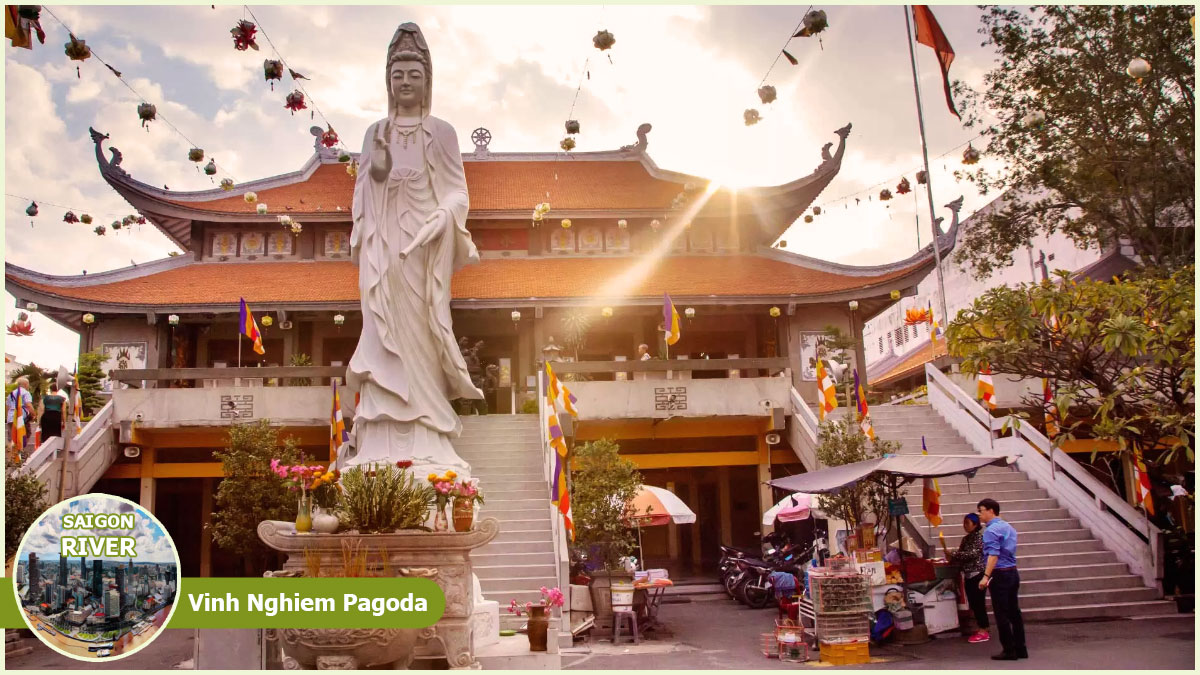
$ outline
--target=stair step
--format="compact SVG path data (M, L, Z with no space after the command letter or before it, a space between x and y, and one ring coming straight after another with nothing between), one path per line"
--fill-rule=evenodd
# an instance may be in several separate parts
M1023 613L1026 608L1033 609L1070 606L1085 604L1125 603L1157 600L1157 590L1140 586L1139 588L1122 588L1107 590L1088 590L1040 593L1019 593L1019 603ZM987 606L991 607L990 593ZM1022 584L1021 591L1025 591Z
M518 604L523 605L527 602L540 602L542 599L539 586L532 589L504 591L497 591L493 592L483 591L484 599L497 601L499 603L502 617L509 614L508 609L511 600L517 600ZM523 623L525 619L522 617L521 622Z
M1036 568L1025 567L1020 570L1022 585L1028 580L1032 582L1050 580L1061 581L1077 578L1091 578L1105 576L1112 576L1129 575L1129 567L1124 563L1117 561L1116 562L1081 564L1065 564Z
M550 512L549 508L524 509L504 509L491 507L485 504L481 509L480 513L484 517L493 517L500 521L501 527L511 519L526 521L550 521Z
M552 587L557 585L557 579L552 576L542 576L538 577L516 577L481 580L481 589L486 596L488 593L497 594L505 592L539 590L543 586Z
M1061 541L1076 541L1092 538L1090 530L1082 528L1076 529L1034 531L1030 532L1018 530L1019 549L1027 544L1044 543L1051 543ZM947 531L945 538L948 546L953 552L957 547L966 533L951 534Z
M1005 507L1004 514L1004 519L1014 526L1020 534L1021 530L1015 523L1020 521L1057 520L1066 519L1071 517L1067 509L1063 508L1050 508L1042 507L1035 510L1018 510L1010 511ZM926 521L919 508L912 510L909 517L923 528L926 526ZM960 504L955 508L963 509L962 513L974 512L976 502L972 502L968 505ZM957 511L949 509L944 503L941 510L946 514L953 514ZM1054 500L1042 500L1053 503ZM951 516L957 519L960 516Z
M547 577L553 579L557 578L557 565L548 563L515 567L510 564L492 565L477 564L473 561L472 570L479 577L482 586L484 579L511 578L518 573L525 577ZM549 556L543 556L542 560L549 560Z
M528 539L521 541L498 542L494 540L486 545L472 552L472 559L479 555L514 553L525 553L554 554L554 543L547 532L547 539Z
M1018 567L1023 573L1025 569L1037 569L1045 567L1060 567L1066 565L1072 565L1117 562L1116 554L1108 550L1091 551L1064 553L1044 553L1023 555L1018 548Z
M941 504L945 506L963 504L974 507L984 496L990 497L998 501L1002 508L1011 503L1018 503L1030 500L1042 500L1049 499L1047 491L1040 488L1033 489L1009 490L990 490L986 493L946 492L941 493ZM907 489L905 495L909 502L910 507L921 504L921 487Z
M552 557L544 553L485 553L473 552L471 556L472 564L480 566L504 566L515 569L528 565L535 565L542 563L552 562Z
M498 495L502 492L506 493L512 491L532 491L541 490L545 495L549 483L545 480L511 480L500 477L489 480L490 493L494 495Z
M1141 616L1153 616L1167 614L1178 615L1175 602L1164 600L1153 600L1136 602L1122 602L1102 604L1092 604L1026 609L1022 608L1022 616L1028 622L1039 622L1096 618L1106 618Z
M1006 492L1018 490L1035 490L1040 489L1035 481L1017 478L1003 482L981 483L977 481L956 483L947 483L945 479L939 478L938 483L943 496L950 495L968 494L977 496L981 499L985 496L989 496L997 492Z
M1089 577L1074 577L1058 579L1026 580L1023 573L1020 588L1022 598L1025 593L1034 594L1061 592L1100 591L1118 589L1144 588L1142 579L1129 574L1111 576Z
M1005 521L1010 511L1015 513L1058 508L1057 500L1043 496L1032 496L1024 499L997 500L1002 508ZM978 502L984 495L969 494L952 494L950 495L942 495L941 502L942 510L947 513L975 511ZM919 509L921 502L920 497L907 496L910 509L915 506Z
M511 528L515 521L505 521L496 537L488 546L499 543L518 543L528 541L552 540L552 527L547 521L539 528L531 526L527 529L515 530Z
M506 508L514 508L509 502L526 502L535 501L544 503L549 500L549 493L544 484L541 489L534 490L506 491L498 493L487 499L485 505L506 504Z

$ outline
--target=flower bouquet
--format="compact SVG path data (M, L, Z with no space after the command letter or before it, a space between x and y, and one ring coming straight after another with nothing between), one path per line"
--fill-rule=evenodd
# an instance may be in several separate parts
M526 603L523 609L515 599L511 601L508 611L517 616L525 615L529 617L527 630L531 651L547 651L547 632L551 609L563 606L565 597L559 588L549 589L543 586L540 590L542 597L541 604Z
M458 475L452 470L447 470L443 476L432 472L426 478L433 488L436 504L436 508L434 527L434 531L448 531L449 527L445 510L450 500L454 496L455 488L454 480Z
M458 482L453 489L453 523L455 532L466 532L471 529L473 521L475 504L484 502L482 493L478 486L478 479L472 479Z
M321 488L337 489L335 483L339 476L338 470L329 471L322 465L284 465L277 459L272 459L270 469L283 480L290 489L300 491L295 527L297 532L308 532L312 530L312 494ZM322 499L328 499L327 491L322 493Z

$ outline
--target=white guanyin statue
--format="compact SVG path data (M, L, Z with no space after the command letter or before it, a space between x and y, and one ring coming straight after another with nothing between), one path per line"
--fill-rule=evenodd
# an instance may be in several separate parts
M364 140L352 204L353 227L350 244L352 260L358 265L363 328L346 374L349 388L360 394L350 444L339 453L339 466L413 461L416 476L453 469L463 480L471 469L456 453L451 442L462 429L451 398L481 399L484 395L472 382L453 333L450 309L451 275L462 266L478 262L478 252L466 228L469 194L455 130L446 122L431 115L432 63L426 42L417 24L405 23L398 28L387 50L386 74L388 116L370 126Z

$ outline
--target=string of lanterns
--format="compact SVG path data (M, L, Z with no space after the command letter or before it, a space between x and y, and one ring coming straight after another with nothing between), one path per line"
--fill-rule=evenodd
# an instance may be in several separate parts
M813 10L810 4L799 23L791 32L783 47L764 75L757 90L757 94L762 105L769 105L777 99L777 92L774 86L765 84L767 79L782 56L794 67L800 63L787 49L791 40L797 37L806 37L817 36L820 43L819 34L825 31L829 26L826 14L823 10ZM763 119L761 113L755 108L747 108L743 114L743 121L746 126L753 126Z
M84 225L91 225L99 215L106 219L111 216L115 218L110 225L97 224L93 230L97 235L104 236L110 228L114 232L129 228L133 225L144 225L149 221L142 215L120 215L109 212L101 212L95 215L78 208L59 204L44 200L37 200L11 193L5 193L6 197L30 202L25 212L31 219L31 227L33 223L32 219L40 215L39 201L41 206L48 206L66 210L62 221L68 224L80 223Z

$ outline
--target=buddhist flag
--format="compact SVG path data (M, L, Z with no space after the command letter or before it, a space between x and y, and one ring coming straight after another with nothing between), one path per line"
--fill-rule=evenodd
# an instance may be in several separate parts
M1145 463L1139 445L1135 442L1133 446L1134 455L1132 464L1134 481L1134 487L1137 503L1143 507L1147 516L1151 517L1155 515L1150 483Z
M562 404L567 413L574 417L579 417L574 405L577 401L577 399L564 384L559 381L553 371L549 362L547 362L545 367L546 377L546 391L548 401L557 406L560 396Z
M854 370L855 390L855 395L857 402L857 407L859 423L860 427L865 435L873 441L877 440L871 422L865 390L862 386L856 369Z
M25 426L25 413L23 397L24 393L21 387L17 387L12 394L15 399L15 405L13 413L13 420L11 426L11 440L13 444L13 451L18 459L21 455L27 435L27 430Z
M929 318L931 326L930 335L931 333L931 339L935 344L937 338L939 335L939 325L934 314L931 300L928 300L928 306Z
M988 409L992 410L996 409L996 405L992 372L990 366L983 370L978 374L977 398L985 403Z
M240 328L241 334L252 340L254 352L260 355L265 354L265 350L262 344L262 339L256 321L247 306L243 298L240 302Z
M1045 425L1047 438L1052 440L1057 436L1059 429L1059 416L1050 382L1048 378L1043 378L1043 393L1045 409Z
M678 342L680 335L680 320L679 315L672 302L668 294L664 294L664 320L665 340L667 345L673 345Z
M81 434L83 429L82 416L82 400L77 378L74 386L72 406L72 415L76 431L76 435Z
M936 479L927 477L923 480L922 501L923 512L928 522L933 526L939 526L942 521L940 513L940 487ZM922 455L928 455L924 436L922 436Z
M349 438L344 421L337 381L335 378L332 385L333 395L332 401L331 420L330 455L329 466L333 467L337 461L338 450Z
M556 408L552 400L549 410L548 425L548 434L550 445L555 454L555 465L552 486L551 502L557 506L571 540L574 541L574 534L572 514L568 484L567 449L562 431L558 421Z
M837 406L836 393L835 385L832 378L826 370L822 359L818 358L817 364L818 400L819 418L822 422L828 414L833 412Z
M920 5L914 5L912 9L915 23L916 41L933 49L936 53L943 78L945 96L949 111L961 120L961 115L956 111L952 97L948 70L956 54L928 6Z

